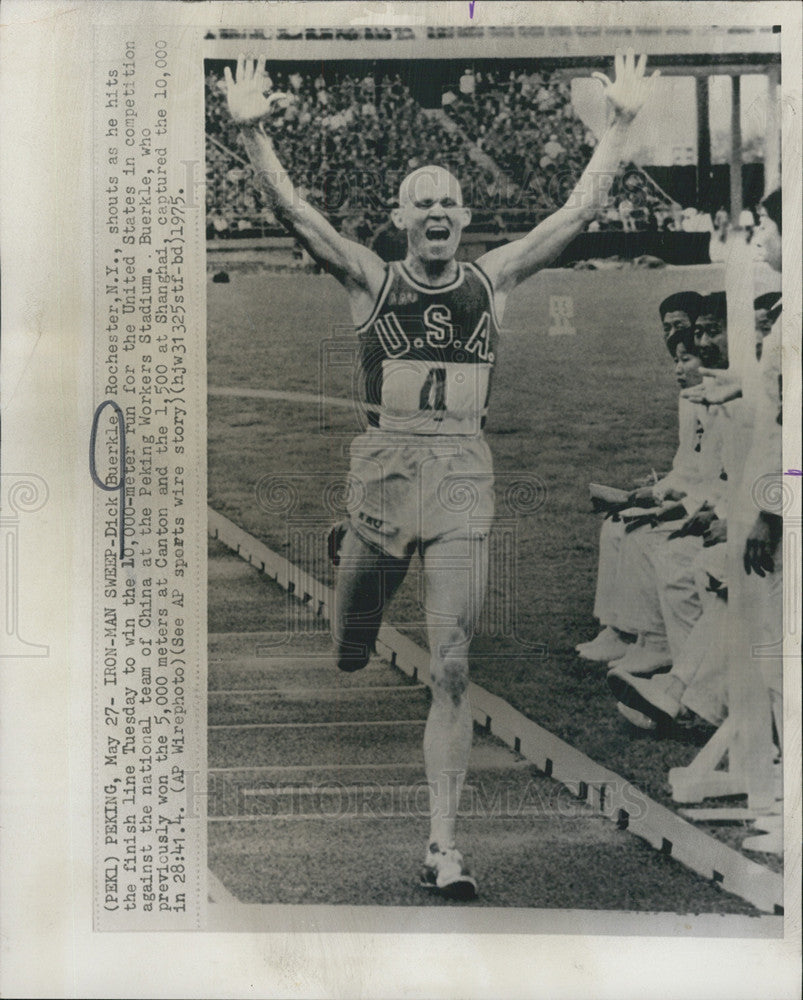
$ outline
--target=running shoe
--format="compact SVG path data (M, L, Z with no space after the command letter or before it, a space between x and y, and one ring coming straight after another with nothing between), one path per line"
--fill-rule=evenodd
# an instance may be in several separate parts
M477 895L477 884L467 867L460 852L453 847L441 851L437 844L429 844L424 864L420 874L420 883L422 887L438 893L446 898L463 901L474 900Z

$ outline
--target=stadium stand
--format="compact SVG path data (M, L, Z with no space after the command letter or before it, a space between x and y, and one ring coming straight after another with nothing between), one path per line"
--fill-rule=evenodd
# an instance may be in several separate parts
M289 100L277 116L273 130L277 150L302 195L326 212L335 225L356 239L367 243L373 230L386 221L402 177L416 167L429 162L447 167L461 179L466 200L475 210L471 230L495 233L528 229L565 199L592 153L596 141L573 111L569 83L555 76L512 70L507 75L477 72L473 91L446 89L442 112L423 109L398 74L380 80L347 74L326 78L321 74L275 71L267 87L289 94ZM211 70L206 77L207 189L207 236L220 239L236 236L278 235L281 230L251 179L251 170L243 157L238 134L225 113L225 97L220 86L221 77ZM671 201L642 170L628 163L617 180L611 206L591 226L592 231L676 229ZM627 222L622 221L621 203L631 206Z
M436 163L456 172L466 187L475 190L489 179L486 172L470 158L468 140L422 110L398 76L384 81L378 89L370 77L360 80L347 74L330 83L323 78L291 74L292 82L279 72L273 86L292 95L272 130L278 151L302 196L323 210L338 227L348 226L352 235L366 240L374 227L386 221L402 176L423 163ZM226 118L219 78L210 72L207 77L207 203L209 236L263 234L271 230L280 231L251 179L251 171L241 157L237 131Z

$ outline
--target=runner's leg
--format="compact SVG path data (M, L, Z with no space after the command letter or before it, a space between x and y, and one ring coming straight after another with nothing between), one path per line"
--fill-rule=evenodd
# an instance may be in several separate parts
M432 702L425 730L424 749L426 772L430 793L431 821L430 844L437 843L442 851L454 845L456 815L470 751L473 725L468 696L468 649L484 602L488 570L488 537L434 542L424 552L425 595L432 689Z
M350 672L364 668L373 650L384 609L404 579L410 559L399 559L386 555L368 544L349 526L343 539L339 555L340 560L336 575L335 596L335 609L332 619L333 638L335 642L338 668Z

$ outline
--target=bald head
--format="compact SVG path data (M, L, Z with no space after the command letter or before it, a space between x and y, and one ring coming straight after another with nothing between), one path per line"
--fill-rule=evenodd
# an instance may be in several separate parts
M413 171L402 181L399 192L399 206L392 211L391 216L396 226L406 232L408 241L408 258L431 263L440 262L444 265L454 259L460 240L462 231L471 221L471 210L463 205L460 185L456 178L445 168L433 165L427 165Z
M399 190L399 204L401 208L407 204L417 201L450 197L458 206L463 204L461 185L454 175L443 167L432 165L425 165L409 173L401 183Z

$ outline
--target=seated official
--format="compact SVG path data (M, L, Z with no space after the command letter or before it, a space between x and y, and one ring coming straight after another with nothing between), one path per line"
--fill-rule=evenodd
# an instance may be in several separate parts
M621 551L626 532L626 526L617 513L622 504L611 504L602 526L594 614L602 627L597 637L576 647L580 656L591 661L610 662L624 655L636 639L636 632L628 622L628 607L622 596L623 581L620 576ZM657 482L631 492L627 497L627 506L654 507L665 501L679 501L700 483L700 443L701 427L697 414L698 408L680 397L678 414L679 430L679 444L669 473ZM665 344L674 362L675 375L681 390L694 386L701 379L697 373L701 363L694 339L694 329L703 298L695 292L682 292L667 297L659 307Z
M642 515L625 512L623 518L629 521L619 555L617 599L621 606L620 622L638 637L620 657L608 662L615 671L645 675L670 667L682 648L702 609L695 582L696 562L705 541L713 545L725 538L725 510L727 490L727 466L734 464L728 453L729 418L723 407L695 406L700 427L698 479L678 499L672 494L656 507ZM707 336L709 345L705 355L710 366L719 368L727 364L727 327L722 293L704 299L695 329L695 342L701 351Z

